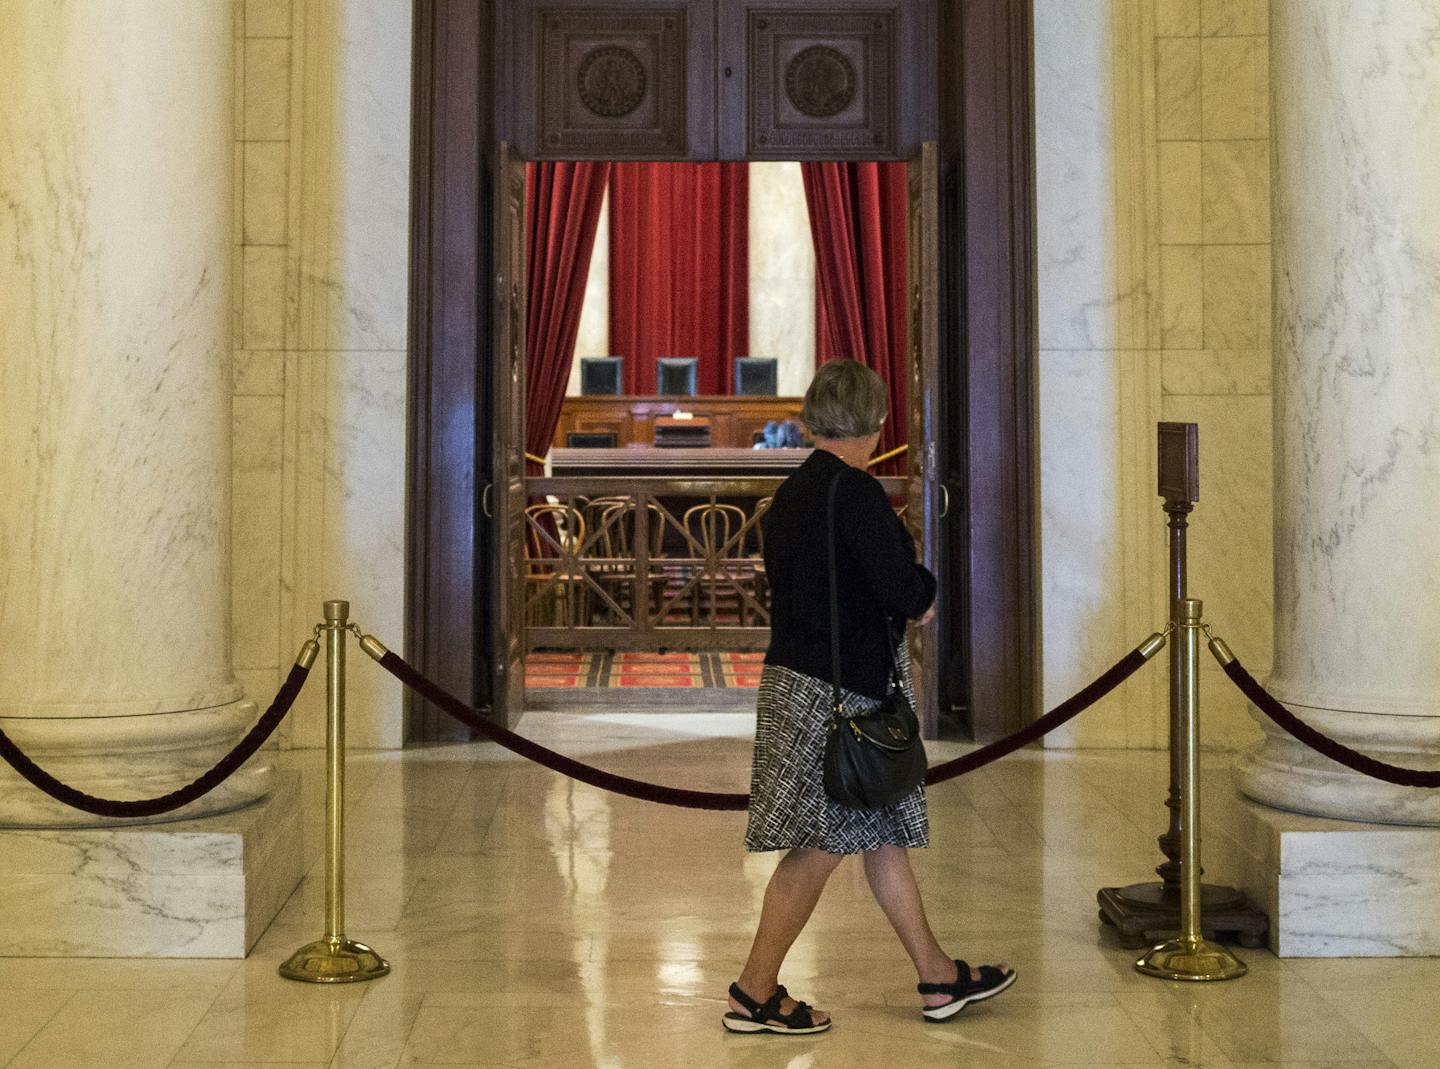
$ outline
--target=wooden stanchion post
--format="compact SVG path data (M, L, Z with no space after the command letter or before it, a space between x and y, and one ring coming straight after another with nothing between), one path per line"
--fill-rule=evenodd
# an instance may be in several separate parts
M1101 889L1097 894L1102 922L1116 926L1124 946L1135 948L1150 945L1179 930L1181 915L1180 860L1182 846L1180 781L1183 731L1183 642L1171 643L1170 660L1169 726L1170 780L1165 804L1169 812L1169 828L1157 839L1165 859L1155 870L1162 880ZM1168 588L1171 624L1178 630L1188 592L1188 518L1199 499L1198 424L1163 422L1157 426L1158 495L1163 499L1168 531ZM1200 888L1208 932L1215 938L1232 933L1243 946L1260 947L1270 924L1266 915L1241 892L1231 887L1205 884Z

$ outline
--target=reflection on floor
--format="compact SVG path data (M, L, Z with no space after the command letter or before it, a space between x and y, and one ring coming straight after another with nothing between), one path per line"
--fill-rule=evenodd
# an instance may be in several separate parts
M363 986L312 987L281 980L275 966L295 947L321 933L321 755L308 752L282 757L304 772L310 876L245 962L0 960L0 1065L20 1067L304 1066L379 1069L403 1064L518 1067L857 1069L954 1065L1032 1069L1045 1066L1409 1069L1440 1066L1440 960L1279 960L1263 951L1243 951L1250 976L1214 987L1172 985L1140 976L1096 921L1096 888L1148 877L1162 820L1166 762L1160 753L1028 751L930 792L933 846L916 854L934 925L951 951L974 962L1006 957L1020 969L1016 988L942 1026L922 1023L907 964L851 860L840 867L782 977L792 991L836 1015L832 1032L812 1038L732 1036L720 1027L725 989L740 968L773 857L742 854L743 815L685 812L607 796L478 744L356 756L351 765L349 934L374 944L395 963L392 976ZM699 711L673 716L651 713L528 714L525 733L624 773L700 788L735 790L746 786L752 716ZM961 746L938 744L932 758L955 755Z
M753 688L758 687L764 652L667 652L605 651L589 652L541 650L527 654L525 661L526 688Z

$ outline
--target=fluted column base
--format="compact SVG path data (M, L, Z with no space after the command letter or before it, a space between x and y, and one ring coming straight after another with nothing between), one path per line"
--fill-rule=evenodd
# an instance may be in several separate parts
M1440 826L1440 791L1393 785L1352 771L1324 757L1280 730L1260 713L1251 710L1265 731L1265 741L1240 757L1236 766L1236 780L1243 795L1263 804L1298 813L1373 823L1419 826ZM1440 717L1345 711L1305 706L1287 700L1286 706L1310 725L1345 744L1381 761L1418 770L1440 770Z
M62 781L88 793L106 798L133 799L159 796L187 784L228 753L258 719L256 702L242 700L205 708L127 716L0 718L0 728L44 769ZM5 765L0 763L0 828L98 827L188 819L240 809L264 797L273 787L274 772L263 751L211 793L166 817L127 820L99 817L66 807L38 790Z

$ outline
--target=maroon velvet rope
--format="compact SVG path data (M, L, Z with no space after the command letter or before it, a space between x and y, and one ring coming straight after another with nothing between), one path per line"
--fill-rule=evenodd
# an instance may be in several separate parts
M748 794L699 791L654 784L598 769L556 752L490 721L480 712L431 681L393 652L387 651L378 663L388 672L461 723L523 757L589 785L629 797L688 808L717 811L734 811L748 808ZM929 786L967 773L1006 755L1064 724L1114 689L1148 660L1138 649L1130 652L1109 670L1070 699L1019 732L963 756L930 768L924 779Z
M1427 788L1440 788L1440 772L1409 769L1383 762L1359 752L1325 735L1293 714L1263 688L1237 659L1223 665L1225 672L1249 700L1276 724L1301 742L1334 761L1370 777L1401 786Z
M293 666L268 709L239 743L213 766L189 784L155 798L135 800L118 800L102 798L83 792L60 781L33 761L4 732L0 730L0 756L21 776L42 792L70 807L99 816L126 818L150 817L176 810L207 794L240 768L264 743L287 715L308 677L309 668L298 663Z

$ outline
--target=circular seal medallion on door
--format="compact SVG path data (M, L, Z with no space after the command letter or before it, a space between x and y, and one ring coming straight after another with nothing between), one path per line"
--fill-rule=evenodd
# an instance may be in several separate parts
M645 69L639 58L630 50L620 46L610 45L596 48L587 53L580 62L577 73L577 90L582 103L594 114L603 118L620 118L635 110L644 98L647 82Z
M786 68L785 85L787 95L793 106L804 115L814 118L826 118L837 114L846 109L855 98L857 81L853 65L843 53L829 46L817 45L803 49L792 58Z

